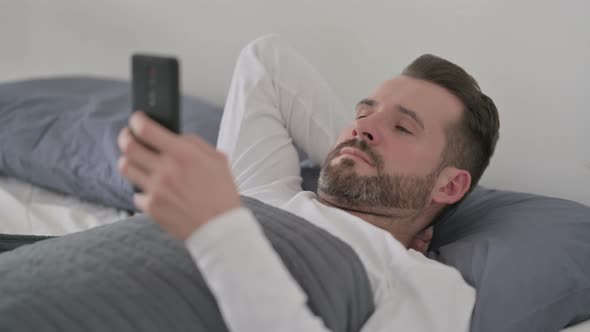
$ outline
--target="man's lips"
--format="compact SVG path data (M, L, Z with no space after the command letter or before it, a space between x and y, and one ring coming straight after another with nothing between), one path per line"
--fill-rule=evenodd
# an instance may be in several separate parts
M339 156L340 155L351 155L359 158L366 162L368 164L372 166L374 166L369 157L363 152L356 148L352 147L345 147L340 150Z

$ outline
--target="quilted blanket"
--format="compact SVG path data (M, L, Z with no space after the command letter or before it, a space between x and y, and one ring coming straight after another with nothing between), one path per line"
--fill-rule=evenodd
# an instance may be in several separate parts
M228 331L215 300L183 244L164 231L146 215L137 215L126 220L61 237L47 239L0 254L0 331ZM244 196L243 202L253 213L262 226L265 234L290 272L307 294L309 308L333 331L358 331L374 310L372 293L363 265L352 249L345 243L321 229L292 214ZM12 245L17 238L11 237Z

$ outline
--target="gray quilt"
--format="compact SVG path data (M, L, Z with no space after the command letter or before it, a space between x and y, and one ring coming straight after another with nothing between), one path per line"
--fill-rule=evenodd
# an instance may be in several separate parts
M127 220L81 232L28 245L0 255L0 331L228 331L213 297L183 244L163 231L146 216L138 215ZM374 310L371 290L363 265L348 245L308 222L289 213L269 206L250 198L243 197L244 205L251 209L262 226L266 235L290 272L308 295L308 305L312 312L323 318L325 325L333 331L358 331Z

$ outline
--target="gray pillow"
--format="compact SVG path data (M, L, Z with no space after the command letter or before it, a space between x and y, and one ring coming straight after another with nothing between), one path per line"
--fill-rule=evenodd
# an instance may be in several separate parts
M0 84L0 175L10 176L63 193L108 206L135 211L132 199L133 190L128 181L119 174L116 166L120 153L116 143L117 134L127 123L131 111L130 86L126 81L88 77L54 77ZM223 110L185 95L182 100L181 132L198 134L213 146L216 142ZM304 153L297 148L302 164L303 187L307 190L316 190L315 170L309 166Z
M132 202L132 187L118 172L116 165L120 152L116 144L116 136L127 122L131 111L129 82L88 77L60 77L62 78L39 79L0 84L0 174L17 178L31 183L94 202L131 211L135 209ZM198 134L214 146L216 142L222 110L193 98L183 97L182 104L181 132Z
M437 221L429 256L443 263L456 267L467 281L476 288L478 293L473 315L471 331L486 332L558 331L564 327L590 318L590 207L565 200L529 194L495 190L477 187L462 203L444 215Z

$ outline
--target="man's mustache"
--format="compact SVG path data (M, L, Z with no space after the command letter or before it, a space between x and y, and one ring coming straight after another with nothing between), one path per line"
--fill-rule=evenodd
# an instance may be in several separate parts
M351 147L356 148L365 153L369 158L371 162L375 165L378 170L382 170L383 161L381 156L373 150L365 140L351 139L341 143L334 148L331 153L328 160L329 161L339 156L341 149L345 147Z

